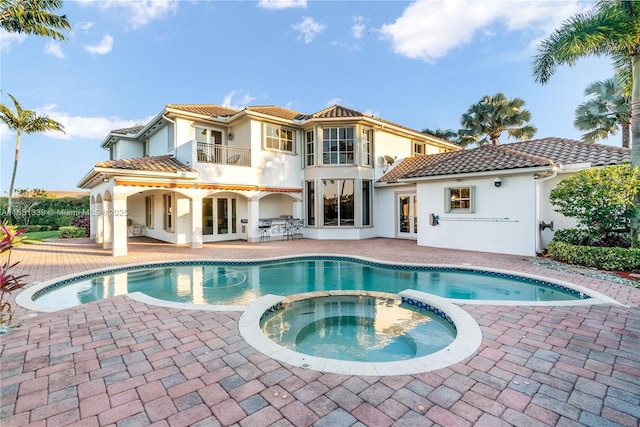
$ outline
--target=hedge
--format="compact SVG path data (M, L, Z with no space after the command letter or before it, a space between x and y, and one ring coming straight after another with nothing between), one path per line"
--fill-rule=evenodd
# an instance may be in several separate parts
M559 261L607 270L628 271L633 271L640 272L640 249L636 248L602 247L580 246L557 241L551 241L547 247L547 253L553 258Z
M63 238L79 238L86 237L87 233L85 228L81 227L71 226L64 227L59 227L60 237Z

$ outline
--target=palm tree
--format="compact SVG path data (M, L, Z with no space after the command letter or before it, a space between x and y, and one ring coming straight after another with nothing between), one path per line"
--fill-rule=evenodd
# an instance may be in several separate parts
M28 134L39 133L50 131L60 131L64 133L64 126L45 115L38 115L35 111L23 109L18 101L10 94L8 94L15 106L15 112L3 104L0 104L0 120L6 124L10 129L16 131L16 139L14 163L11 181L8 195L7 220L10 221L11 217L12 199L18 163L21 138L22 133Z
M626 85L625 95L631 95L631 166L640 166L640 24L640 2L623 0L599 0L590 11L577 14L566 21L540 44L533 62L533 75L535 80L543 84L547 83L559 65L573 65L580 58L594 55L611 57L618 76L623 78L631 74L631 89ZM635 200L636 213L632 222L632 242L635 247L639 247L640 216L640 195Z
M493 96L485 96L477 103L472 105L461 118L462 129L458 132L461 145L466 146L471 144L484 145L490 142L494 145L499 144L499 138L503 132L507 131L509 136L519 140L531 139L537 130L536 126L525 124L531 120L531 113L523 108L526 102L520 98L507 99L505 95L500 92Z
M66 15L59 16L52 12L62 7L63 0L0 0L0 27L10 33L22 33L39 35L59 40L66 40L65 36L58 30L67 30L71 28Z
M458 137L458 132L452 129L448 129L444 130L439 128L433 130L429 128L425 128L420 132L424 134L433 136L450 141L450 142L457 143Z
M606 80L593 82L585 89L585 96L593 95L594 97L576 107L574 125L578 130L587 131L582 138L585 142L595 142L599 139L605 139L610 135L616 135L620 125L622 136L622 146L629 149L630 137L631 110L629 97L623 94L622 87L614 77Z

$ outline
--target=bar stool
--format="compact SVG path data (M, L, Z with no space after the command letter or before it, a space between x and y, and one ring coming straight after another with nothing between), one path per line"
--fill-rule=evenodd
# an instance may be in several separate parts
M258 227L260 230L260 242L269 242L271 241L270 234L270 230L272 225L272 221L270 220L266 220L259 222Z
M290 218L285 221L284 228L283 236L282 240L293 240L294 237L293 232L293 222Z
M304 220L302 219L296 219L294 220L293 239L297 238L302 239L303 237L302 227L304 226Z

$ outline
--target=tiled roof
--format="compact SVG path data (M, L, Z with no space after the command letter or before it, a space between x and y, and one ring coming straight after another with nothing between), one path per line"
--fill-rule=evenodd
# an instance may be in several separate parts
M276 106L270 105L272 106L250 106L245 108L245 110L250 111L254 111L260 113L290 120L299 119L305 117L305 115L301 113L288 109Z
M630 161L630 150L626 149L598 144L590 144L568 139L556 138L545 138L536 140L500 145L487 145L472 149L410 158L405 159L387 174L380 178L379 182L395 182L400 179L442 176L489 171L507 170L538 167L566 164L589 163L593 166L600 166L625 163Z
M144 126L145 125L138 125L136 126L112 130L111 133L113 133L125 135L137 134Z
M102 168L120 169L155 172L167 172L171 173L184 172L195 172L195 170L185 165L170 155L165 155L161 156L156 156L124 159L105 161L97 163L95 167Z
M306 119L313 118L333 118L356 117L362 117L366 115L358 111L337 105L333 106L305 117Z
M169 108L208 116L216 117L223 116L229 116L237 113L238 110L230 108L212 104L167 104L165 108Z

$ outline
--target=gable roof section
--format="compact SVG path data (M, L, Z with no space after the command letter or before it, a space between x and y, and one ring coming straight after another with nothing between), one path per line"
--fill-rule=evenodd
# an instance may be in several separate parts
M165 108L172 109L208 116L217 117L221 117L230 116L235 114L239 112L239 110L212 104L167 104Z
M249 106L244 109L247 111L252 111L263 114L285 119L289 120L293 120L303 118L305 115L299 112L284 108L272 105L267 106Z
M365 115L361 112L338 105L333 106L325 109L310 115L306 115L305 119L316 118L334 118L357 117L364 117Z
M445 176L503 170L509 170L571 164L588 163L592 166L601 166L625 163L630 161L630 150L606 145L585 143L569 139L555 138L545 138L536 140L500 145L487 145L472 149L410 158L405 159L393 169L379 179L379 182L390 183L406 179Z
M156 156L124 159L105 161L97 163L95 167L100 168L154 172L176 173L181 172L197 172L197 171L185 165L170 155L165 155L161 156Z
M144 128L144 125L138 125L136 126L112 130L111 133L115 134L126 135L133 135L137 134L140 130Z

